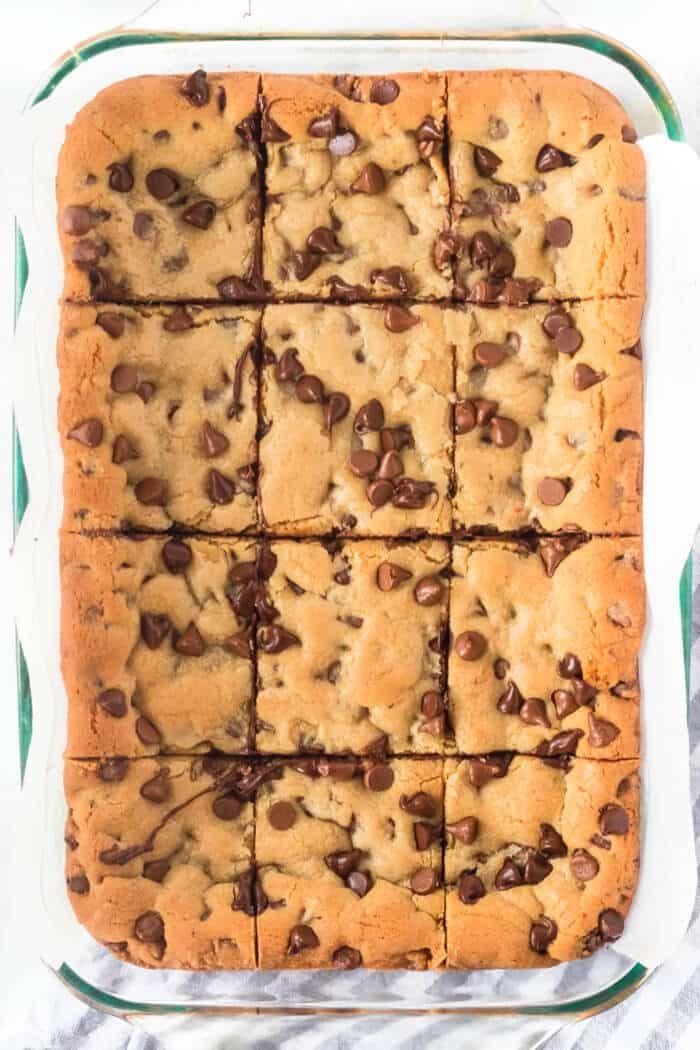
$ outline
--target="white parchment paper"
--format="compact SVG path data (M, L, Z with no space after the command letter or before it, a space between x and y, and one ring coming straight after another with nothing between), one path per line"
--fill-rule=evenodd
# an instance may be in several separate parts
M699 272L700 212L696 204L700 182L700 160L690 148L654 134L642 143L648 161L649 205L649 298L644 327L645 411L645 555L650 620L640 661L643 696L642 863L637 896L618 950L650 967L666 959L682 939L691 911L696 879L688 778L688 744L678 582L700 515L696 418L700 413L700 347L696 347ZM29 667L34 709L34 728L17 837L27 862L20 865L26 899L43 905L27 909L28 936L35 936L48 963L59 966L79 932L66 897L63 875L63 821L65 812L61 789L61 755L65 741L65 693L59 673L59 596L57 531L61 512L61 455L55 425L55 406L58 387L55 353L61 270L55 224L54 183L57 154L64 134L65 114L78 108L60 91L22 120L14 140L18 161L13 174L14 204L26 242L31 271L15 342L15 408L32 498L15 546L15 590L18 628ZM380 70L421 67L418 55L378 55L373 68ZM181 70L188 65L180 53L165 49L164 69ZM318 68L319 58L300 56L301 67Z

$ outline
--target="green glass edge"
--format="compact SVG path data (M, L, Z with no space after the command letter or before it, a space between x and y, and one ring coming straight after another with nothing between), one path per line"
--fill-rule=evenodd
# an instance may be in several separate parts
M254 34L199 34L186 37L176 33L120 33L89 42L64 61L32 99L31 107L49 97L60 83L83 62L102 53L124 47L199 39L217 41L266 39ZM555 42L583 48L605 55L625 67L644 88L661 115L669 138L680 142L684 137L682 120L671 98L665 94L653 76L635 61L634 56L614 43L587 33L557 33ZM174 1014L191 1012L192 1008L182 1004L145 1004L119 998L94 987L65 963L56 972L76 992L96 1006L102 1006L121 1013ZM591 996L560 1005L521 1007L517 1012L524 1014L579 1014L598 1007L642 980L648 969L636 962L626 974L607 988ZM17 654L19 691L20 757L23 776L31 738L32 719L31 694L24 657L18 639ZM680 597L687 698L689 703L692 589L692 552L684 567L680 583ZM15 530L19 527L27 502L27 485L19 437L14 427L14 508ZM21 231L16 225L15 248L16 254L15 319L19 313L28 271L26 252ZM545 32L524 32L516 38L525 42L552 43L552 36ZM275 39L294 40L294 36L279 35ZM382 39L368 34L365 39ZM27 693L22 688L23 674Z
M20 782L23 784L32 733L32 724L33 714L31 690L27 665L19 638L15 629L15 652L19 738ZM12 483L13 505L13 538L15 538L28 504L29 497L28 484L19 435L13 412L12 423ZM14 284L14 325L16 328L28 275L28 263L25 242L17 222L14 225L15 255Z

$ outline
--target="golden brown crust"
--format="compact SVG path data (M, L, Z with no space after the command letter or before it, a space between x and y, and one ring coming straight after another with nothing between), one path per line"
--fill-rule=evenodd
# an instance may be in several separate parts
M266 187L268 193L264 231L264 269L266 279L277 293L287 296L385 298L409 294L420 299L440 298L452 293L450 266L438 268L433 255L436 239L448 226L449 187L442 157L445 110L445 80L441 74L427 73L375 78L381 97L393 101L373 102L373 80L367 77L351 77L263 75L262 137L267 149ZM335 232L338 248L326 253L310 255L307 237L319 228ZM403 281L377 279L375 271L399 267ZM366 167L370 166L374 177L367 182ZM347 294L342 285L361 289ZM420 130L428 120L429 132Z
M68 129L59 160L57 187L59 230L66 271L64 293L67 299L170 299L219 298L218 283L230 276L244 277L251 271L259 235L261 212L256 153L235 128L255 111L259 77L256 73L213 74L206 78L208 102L196 106L182 91L184 76L147 76L121 81L103 90L79 112ZM165 187L147 181L148 175L165 168L176 179ZM203 200L216 205L216 215L193 215L187 210ZM77 223L71 221L71 209L80 209ZM198 86L189 89L197 96Z
M68 701L68 756L150 755L159 751L246 751L251 734L253 679L252 663L226 641L247 627L229 602L230 571L235 563L255 560L254 545L249 541L187 539L175 543L163 537L138 540L116 537L83 537L61 534L61 663ZM175 644L193 623L200 637L202 650L177 651ZM163 557L182 555L192 554L188 566L170 572ZM156 617L149 634L142 617Z
M552 71L491 71L448 74L448 121L450 129L450 165L453 193L453 230L466 241L456 270L456 288L460 294L483 302L488 267L473 267L473 252L466 247L477 232L485 231L514 256L514 265L490 272L492 277L514 277L539 282L529 293L539 299L643 296L645 277L645 164L631 122L615 98L594 83L573 75ZM517 289L492 288L489 295L500 301L517 301ZM571 225L565 236L560 226L549 234L548 222L563 219ZM479 148L491 154L477 156ZM549 156L540 152L550 146Z
M261 315L254 309L237 307L189 308L111 306L107 308L72 305L63 306L58 346L58 360L61 383L58 419L64 457L64 528L92 530L130 527L164 531L175 525L208 532L245 531L256 525L255 486L257 386L253 359ZM99 427L97 435L83 433L86 420ZM205 444L205 435L212 435L214 446Z
M645 601L641 543L637 540L592 539L571 550L543 539L538 550L490 540L454 546L450 617L453 642L449 659L449 711L459 753L470 754L509 749L526 752L564 734L573 735L568 750L585 757L609 759L634 757L639 754L639 691L637 657L645 622Z
M255 918L235 903L241 903L240 878L252 869L253 805L243 800L236 815L229 800L223 820L213 807L217 799L230 797L230 787L246 769L238 763L218 761L216 768L199 758L146 758L102 763L66 761L63 781L68 807L66 874L69 898L77 916L93 936L122 959L142 966L190 969L250 969L255 967Z
M599 947L602 940L620 936L636 885L639 861L639 781L636 760L598 763L577 758L568 760L568 768L558 768L535 757L514 756L504 774L482 782L478 760L446 760L445 817L448 833L445 861L448 966L460 968L488 968L541 966L582 957ZM476 834L471 842L459 841L460 821L476 817ZM547 925L532 932L545 918L555 923L555 938L548 940ZM476 878L482 886L462 877L463 873Z

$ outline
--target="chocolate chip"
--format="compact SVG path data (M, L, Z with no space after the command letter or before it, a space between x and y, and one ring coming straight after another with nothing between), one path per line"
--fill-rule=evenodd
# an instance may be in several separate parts
M279 382L296 382L304 373L304 369L298 359L298 351L295 347L290 347L283 352L280 358L275 370L276 377Z
M506 122L501 118L495 115L491 114L488 121L489 133L490 138L494 140L501 140L508 136L509 132L509 128Z
M416 821L413 826L415 848L420 851L424 851L429 849L432 843L441 839L441 835L440 826L431 824L425 821Z
M252 638L252 628L248 627L237 633L230 636L224 640L224 645L243 658L248 659L252 658L253 653Z
M473 402L475 407L476 417L476 423L481 426L488 424L498 410L498 402L485 399L477 399Z
M337 107L331 107L327 114L313 119L308 126L308 132L311 137L331 139L338 131L340 114Z
M202 657L206 647L203 637L194 623L190 622L184 632L178 636L174 643L174 649L182 655L193 657Z
M558 733L548 741L543 741L532 750L532 754L547 758L556 758L575 754L579 741L584 734L582 730L576 729Z
M290 933L288 945L288 955L295 955L302 951L318 947L320 942L315 932L310 926L303 924L298 924L293 927Z
M400 476L404 470L403 461L396 451L390 450L382 456L378 471L378 477L385 480L392 480Z
M146 477L136 484L134 491L137 500L142 504L148 506L164 505L167 497L167 485L163 480L153 477Z
M561 327L557 332L554 338L554 345L556 350L560 353L571 356L575 355L580 348L583 342L583 338L579 330L575 327Z
M305 404L318 403L322 403L324 396L324 389L323 384L317 376L308 374L303 374L296 382L295 389L295 393L298 400Z
M400 808L411 815L423 817L430 819L436 816L436 807L435 800L427 792L419 791L412 795L408 796L404 794L400 795L399 804Z
M166 199L176 192L180 186L179 178L173 171L167 168L158 168L150 171L146 177L146 185L149 192L152 196L159 200Z
M519 712L521 720L529 725L540 725L549 728L551 724L548 718L545 701L539 698L529 698L524 700Z
M457 434L466 434L473 430L476 425L476 407L473 401L467 400L456 403L454 409L454 421Z
M379 465L379 456L370 450L364 449L356 449L351 452L350 460L351 468L356 475L360 477L368 477L375 473Z
M277 654L292 646L301 645L300 639L291 632L278 625L268 625L261 628L258 634L258 645L263 652L270 654Z
M439 878L437 873L430 867L420 867L411 875L410 884L412 891L417 895L426 895L436 890L439 885Z
M438 269L442 269L450 264L452 259L460 259L466 251L467 244L464 238L449 231L442 231L437 237L434 245L433 256L435 264Z
M337 298L347 302L351 302L358 301L366 297L368 293L366 288L361 285L350 285L337 275L332 275L329 279L329 283L331 287L331 294Z
M86 875L82 874L78 874L68 878L67 884L70 891L78 895L84 895L88 893L90 889L90 884Z
M340 877L345 879L356 869L362 858L362 854L360 850L356 849L339 851L329 854L325 857L325 862L328 868Z
M625 123L621 129L621 136L623 141L627 143L635 143L637 140L637 133L634 127Z
M560 689L552 692L551 699L554 704L557 716L561 720L578 710L579 705L574 697L573 693L567 690Z
M261 142L266 143L280 143L289 140L290 136L270 115L270 105L264 96L260 96L259 100L260 120L260 134Z
M493 668L495 677L502 681L505 678L510 665L508 661L502 658L498 658L494 661Z
M539 553L545 568L546 576L552 577L556 569L567 556L580 545L580 541L575 537L568 537L539 542Z
M394 303L388 303L384 309L384 322L386 329L393 333L402 333L419 323L420 318L405 308Z
M500 344L489 342L480 342L474 348L474 358L478 364L488 368L492 368L497 366L503 362L507 356L505 347Z
M541 147L538 153L535 164L537 171L544 173L549 172L562 167L568 167L572 166L577 162L576 158L548 143Z
M481 788L493 778L503 778L507 773L512 757L512 753L507 752L481 756L467 760L467 774L469 781L474 787Z
M156 775L142 784L139 790L140 795L147 800L159 804L163 803L171 796L172 790L168 774L166 770L160 770Z
M439 692L433 691L429 691L423 695L421 702L421 712L429 719L435 719L444 713L444 698Z
M395 506L402 509L422 509L425 505L428 498L436 493L436 487L434 483L429 481L421 481L406 477L400 480L393 492L392 501Z
M379 589L385 592L393 590L412 576L411 572L394 563L388 562L384 562L379 565L376 575L376 582Z
M322 259L319 253L311 251L294 251L292 254L292 268L295 278L299 281L304 281L316 270L321 263Z
M181 85L180 92L190 103L196 107L202 107L208 103L210 95L206 72L202 69L198 69L186 78Z
M98 419L92 418L83 421L79 424L75 426L68 432L67 437L76 441L88 447L93 448L99 446L102 442L104 430L102 422Z
M385 480L379 479L371 482L367 487L367 497L369 501L375 508L379 508L383 506L391 500L394 494L394 489L392 483Z
M409 283L408 278L404 271L398 266L394 266L382 269L375 269L370 272L370 283L383 285L396 291L403 295L409 294Z
M250 917L262 914L269 905L269 901L264 891L257 870L253 866L237 877L232 906L233 910L240 910Z
M63 232L71 236L83 236L90 231L95 224L99 221L96 214L91 211L88 207L80 205L73 205L65 208L61 217L61 228Z
M117 192L124 193L129 192L132 188L134 183L134 179L131 171L126 163L115 162L108 166L109 175L108 182L110 188Z
M517 423L508 417L494 416L491 420L489 426L489 434L492 444L499 448L507 448L512 446L517 440L519 433L519 428Z
M615 803L609 803L600 810L599 821L599 825L602 833L607 836L612 835L625 835L629 829L629 819L626 810L621 806Z
M539 482L537 486L537 494L540 501L547 506L557 506L561 504L568 494L568 489L566 483L561 479L550 477L546 477Z
M223 453L229 448L230 444L229 440L224 434L217 430L206 420L202 426L200 437L201 445L204 455L208 458L213 458Z
M161 740L161 733L157 728L149 719L144 716L139 716L135 724L135 730L136 734L143 744L151 746L159 744Z
M468 816L457 821L446 825L446 829L460 842L468 845L473 843L478 835L479 825L478 821L476 817Z
M88 268L97 263L109 250L106 244L97 242L89 239L83 239L74 244L71 251L71 259L82 269Z
M512 859L508 858L504 862L502 866L495 875L494 884L496 889L502 891L507 890L522 884L523 878L520 870Z
M574 327L573 319L562 307L558 306L547 313L542 323L542 327L546 334L553 340L562 328Z
M242 806L241 802L232 792L221 796L214 800L212 807L212 811L217 818L226 821L234 820L239 816Z
M589 881L595 877L599 871L599 863L589 852L584 849L575 849L569 863L572 876L576 879L583 882Z
M153 882L162 883L170 869L170 863L166 860L162 859L145 862L143 869L143 877Z
M127 712L127 698L122 690L113 688L102 691L96 698L96 702L101 709L108 715L112 717L121 718L125 716Z
M607 746L619 736L620 731L618 727L609 721L597 717L590 711L588 715L589 733L588 739L591 746L597 748Z
M164 939L164 924L160 913L154 910L150 910L137 917L134 924L134 934L142 942L149 943L162 942Z
M341 946L332 953L332 964L333 968L343 970L350 970L363 966L362 955L358 950L348 946Z
M124 332L125 324L125 319L123 315L112 311L105 311L98 314L96 318L96 324L100 326L111 338L116 339L120 338Z
M376 792L380 792L388 790L392 785L394 781L394 774L392 769L389 765L383 764L376 764L369 767L364 773L363 780L366 788Z
M514 715L519 713L523 702L523 698L516 684L511 681L508 684L504 692L499 698L496 705L498 710L505 714Z
M333 426L344 419L348 414L350 407L350 400L343 392L333 392L329 397L324 407L324 419L326 430L330 433Z
M129 760L122 757L115 757L102 761L97 768L97 775L105 782L120 782L125 778L129 769Z
M358 138L352 131L346 130L332 137L328 142L328 149L333 155L341 157L349 156L354 152L358 145Z
M270 825L277 831L286 831L293 827L297 819L297 813L295 808L292 803L284 800L277 800L269 808L267 812L267 818Z
M342 251L342 246L338 243L335 232L331 229L326 227L316 227L308 236L306 240L306 245L310 251L322 254L330 254L337 253Z
M529 943L532 950L539 954L546 954L547 948L555 939L558 933L558 928L556 923L550 918L544 916L540 919L532 924L529 937Z
M615 603L607 609L607 615L611 622L620 627L625 628L631 626L632 622L631 618L623 606L619 603Z
M353 890L359 897L364 897L372 887L372 881L371 877L368 873L360 871L353 871L348 876L346 882L349 888Z
M569 679L578 678L582 678L583 674L582 667L579 658L571 652L567 652L557 663L557 672L559 676Z
M386 182L383 170L379 165L373 162L369 162L362 170L359 176L355 179L351 185L352 191L369 195L375 195L380 193L384 190Z
M141 636L146 645L152 650L156 650L160 646L170 630L171 622L167 615L162 615L150 613L142 613L140 621L140 630Z
M483 882L477 875L467 872L463 872L460 876L458 882L458 896L461 902L466 905L474 904L479 899L485 896L486 890Z
M135 391L138 383L138 375L136 370L133 366L126 364L119 364L112 370L110 378L110 384L113 391L120 394L130 393Z
M416 134L417 146L419 154L426 161L441 149L444 137L444 132L439 128L435 120L432 116L426 116L416 130Z
M404 425L399 427L391 428L381 428L380 435L380 442L383 451L396 451L400 452L404 447L414 447L414 440L409 426Z
M442 582L438 576L433 575L421 578L414 587L414 597L416 602L420 605L430 607L439 604L442 600L444 592L444 588Z
M400 90L398 83L394 79L388 78L381 78L373 81L370 90L370 101L383 106L392 103L399 96Z
M354 431L359 434L364 434L371 430L376 431L383 427L384 421L384 411L380 402L376 399L372 399L361 407L356 414L353 426Z
M624 931L624 918L619 912L611 908L603 910L599 915L598 924L600 933L604 942L612 942L619 939Z
M485 178L489 178L493 176L502 162L500 157L495 153L486 147L480 146L474 146L473 155L474 164L479 175Z
M187 568L192 560L192 549L185 543L178 540L169 540L164 545L161 552L163 561L166 567L170 572L175 573L180 572Z
M212 503L223 505L230 503L234 499L235 493L235 486L234 482L217 470L213 468L209 473L207 483L207 494Z
M189 224L201 230L205 230L209 228L213 222L216 215L216 205L211 200L201 200L189 206L182 214L183 220Z
M581 679L575 679L571 681L570 688L577 703L581 706L589 703L596 696L596 691L594 687Z
M487 642L484 636L478 632L469 630L459 634L455 640L454 647L456 655L466 661L473 661L481 658L487 650Z
M156 391L156 387L154 383L146 381L139 383L136 389L137 394L146 405L153 397Z
M573 226L569 219L561 216L549 221L545 225L545 236L548 243L553 247L562 248L568 246L572 240L573 232Z

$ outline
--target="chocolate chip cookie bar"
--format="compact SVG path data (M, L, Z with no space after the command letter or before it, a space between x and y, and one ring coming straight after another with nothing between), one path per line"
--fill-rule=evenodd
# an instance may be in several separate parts
M164 531L175 525L207 532L244 532L257 524L255 503L257 402L256 353L260 314L255 309L232 306L207 309L191 306L135 308L112 304L104 307L70 304L63 307L58 352L61 385L59 421L64 457L64 529L71 530L135 528Z
M639 784L636 761L596 762L578 758L543 759L502 753L461 760L447 759L445 793L446 850L445 854L447 965L458 968L540 967L585 956L620 937L638 878Z
M637 660L645 616L641 542L635 539L590 539L568 536L526 544L480 541L453 547L450 604L451 648L449 656L449 714L459 754L473 754L510 749L554 758L569 754L602 759L633 758L639 754L639 690Z
M65 299L111 301L129 300L256 299L263 293L260 248L262 190L257 122L258 73L207 74L201 69L188 76L146 76L118 82L102 91L80 111L69 127L59 160L57 183L59 233L65 268Z
M449 188L443 160L445 133L445 75L429 72L391 77L262 75L261 136L266 152L266 202L264 232L264 277L275 295L352 300L409 296L420 299L440 298L452 294L451 260L440 247L449 226Z
M318 752L441 752L445 733L444 692L444 648L446 644L449 573L448 544L433 539L411 543L367 541L335 542L327 546L314 542L281 541L269 546L274 568L267 581L268 606L274 611L274 619L258 628L257 649L256 743L258 751L271 753Z
M65 837L67 848L66 875L68 895L77 917L97 940L125 961L144 966L189 969L252 969L256 965L253 847L253 806L249 786L249 767L226 759L180 758L107 759L100 762L65 762L64 784L68 810Z
M262 969L301 968L385 968L430 969L442 966L445 957L444 894L441 883L442 764L435 760L407 759L393 761L301 758L282 765L261 785L256 798L256 857L263 908L257 919L259 964Z
M382 306L298 304L268 306L264 312L261 388L262 410L259 499L263 527L271 533L314 536L337 530L354 535L397 535L423 529L435 535L450 531L451 513L448 495L452 455L451 402L453 383L453 361L445 330L445 312L436 306L389 304Z
M160 538L88 537L63 533L61 543L61 578L62 600L61 635L62 670L68 699L68 754L76 757L135 756L166 752L198 752L213 749L233 753L246 752L252 743L253 635L266 565L264 557L251 541Z
M446 312L447 333L456 355L454 527L472 532L535 530L547 532L570 531L640 534L641 526L642 418L641 299L591 301L575 304L489 309L472 306Z
M645 267L644 207L645 167L630 120L616 99L598 85L577 76L554 71L489 70L449 73L448 78L449 159L452 196L453 230L443 238L443 252L455 261L455 294L472 302L517 305L534 299L641 297L644 293Z

